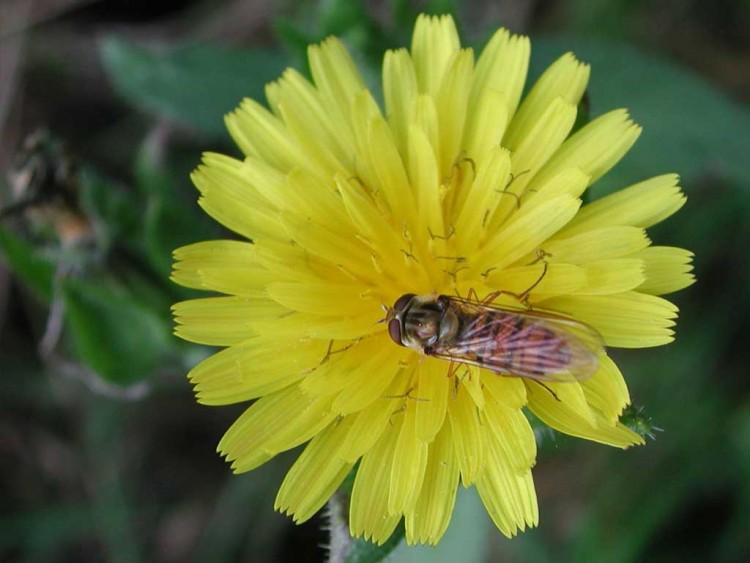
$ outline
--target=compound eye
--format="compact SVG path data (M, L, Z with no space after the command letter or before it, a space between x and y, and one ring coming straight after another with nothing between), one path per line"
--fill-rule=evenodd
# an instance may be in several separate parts
M411 300L411 299L415 297L415 294L404 294L396 300L394 304L393 309L395 313L401 313L405 308Z
M388 331L389 335L394 342L399 345L404 346L401 340L401 322L397 319L391 319L388 324Z

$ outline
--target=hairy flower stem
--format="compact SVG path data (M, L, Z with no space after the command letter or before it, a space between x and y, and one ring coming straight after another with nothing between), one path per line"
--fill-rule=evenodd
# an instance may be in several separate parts
M328 563L343 563L351 551L352 541L347 522L346 513L347 499L342 491L338 491L328 500L326 513L330 535Z

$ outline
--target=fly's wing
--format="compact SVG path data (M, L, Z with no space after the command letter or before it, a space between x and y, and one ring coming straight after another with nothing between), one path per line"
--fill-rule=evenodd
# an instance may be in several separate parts
M449 344L436 346L433 355L458 362L485 368L500 374L511 375L541 381L580 381L594 374L598 368L598 357L604 353L603 339L594 329L582 323L557 315L527 311L508 310L450 297L450 302L462 322L462 326L455 340Z

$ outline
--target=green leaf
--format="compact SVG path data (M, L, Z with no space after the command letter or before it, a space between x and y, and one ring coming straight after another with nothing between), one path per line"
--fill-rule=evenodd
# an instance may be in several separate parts
M443 15L448 14L453 16L456 21L460 24L460 20L457 3L453 0L428 0L425 5L423 10L420 12L435 15Z
M433 547L420 545L412 546L402 543L388 559L388 563L429 563L435 561L459 561L463 563L478 563L490 560L486 540L490 534L500 535L491 520L477 493L475 488L466 489L459 486L456 502L450 524L445 534L437 545Z
M195 202L197 192L189 188L187 172L183 184L176 182L165 165L154 162L145 148L136 162L135 173L137 186L146 202L146 207L142 227L143 242L148 259L155 271L165 279L169 276L172 260L172 252L178 247L202 240L216 238L217 230L215 223L203 213Z
M27 557L31 560L30 554L45 554L50 556L45 560L53 560L53 552L66 542L79 538L83 539L89 537L96 526L88 504L70 504L52 504L35 509L30 507L13 513L0 519L0 551L7 554L12 548L24 550Z
M600 40L586 40L570 38L534 40L531 76L538 76L544 68L566 51L572 51L582 60L591 64L592 72L589 88L592 114L598 115L615 108L628 108L636 122L643 126L643 133L634 147L617 167L595 184L598 195L648 177L668 172L678 172L685 184L697 183L707 176L723 178L744 186L750 185L747 173L747 156L750 152L750 112L696 75L661 57L643 52L625 44Z
M351 551L345 559L346 563L377 563L385 559L403 540L405 533L404 524L402 520L387 541L380 546L360 538L354 539L352 541Z
M364 4L361 0L323 0L320 5L320 27L325 34L331 34L340 36L352 34L352 30L358 29L364 30L370 27L371 21L367 14Z
M569 26L582 35L605 37L616 37L625 35L630 30L632 25L637 24L634 20L640 3L627 0L572 0L566 10L569 20Z
M310 75L308 62L306 57L308 45L322 39L314 35L308 29L303 29L290 18L280 17L273 22L273 28L276 36L291 56L290 65L308 76Z
M124 187L117 184L90 168L85 167L80 170L80 203L87 216L96 220L100 248L104 253L110 248L113 242L123 239L131 238L134 232L138 232L138 224L142 211L136 204L137 199L126 192Z
M43 299L47 302L51 301L53 290L53 282L55 267L50 261L40 256L36 249L0 226L0 255L8 268Z
M170 350L169 329L165 311L163 316L143 305L126 292L109 284L71 278L66 280L62 285L67 325L75 349L81 359L102 378L116 384L128 385L151 376L167 356Z
M133 105L149 112L169 117L180 123L192 126L204 133L217 136L224 134L223 116L237 105L242 98L264 99L264 85L277 78L286 66L287 60L283 54L275 51L258 49L236 49L198 44L160 50L150 49L115 38L110 38L101 45L101 55L104 66L117 92Z
M106 398L91 398L86 411L84 460L91 512L97 529L97 535L111 561L118 563L137 563L144 560L140 547L141 537L136 531L135 503L137 498L128 480L129 474L126 470L126 456L128 440L128 430L124 424L130 407L125 403Z

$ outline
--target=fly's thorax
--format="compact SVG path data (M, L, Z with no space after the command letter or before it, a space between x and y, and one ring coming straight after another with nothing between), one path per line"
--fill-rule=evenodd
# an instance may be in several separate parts
M438 345L444 345L454 339L459 330L460 320L449 299L442 296L434 297L426 296L406 295L397 300L390 315L389 330L392 339L398 344L428 353L433 348Z

